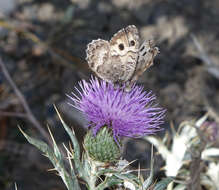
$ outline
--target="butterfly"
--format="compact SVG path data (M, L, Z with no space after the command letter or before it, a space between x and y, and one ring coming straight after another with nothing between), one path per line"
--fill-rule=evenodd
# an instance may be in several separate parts
M101 39L94 40L87 45L86 54L86 59L90 68L97 76L106 81L111 83L123 85L124 83L126 87L125 90L130 91L132 86L144 72L146 70L153 65L153 61L155 57L159 52L159 48L154 47L153 40L146 40L140 47L139 38L139 32L135 25L130 25L120 30L114 34L112 38L108 41Z

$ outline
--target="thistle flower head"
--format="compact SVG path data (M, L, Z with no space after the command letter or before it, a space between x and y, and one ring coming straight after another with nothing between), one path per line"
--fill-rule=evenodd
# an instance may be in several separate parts
M120 88L115 88L115 86L102 80L100 81L96 78L92 77L89 82L83 81L79 82L80 90L78 89L76 90L80 93L78 97L75 93L72 93L73 96L69 96L74 102L72 105L82 112L85 116L89 123L89 126L91 126L94 134L98 132L101 127L106 126L112 129L114 138L116 140L123 136L136 138L151 134L161 129L159 127L163 122L165 110L161 108L154 105L155 96L150 92L148 93L144 91L142 86L133 85L133 86L130 92L125 92L124 87Z

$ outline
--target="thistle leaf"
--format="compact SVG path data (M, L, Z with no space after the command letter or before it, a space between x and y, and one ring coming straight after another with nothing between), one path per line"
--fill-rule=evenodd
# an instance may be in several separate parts
M78 172L80 176L80 177L85 178L86 174L84 171L80 161L80 147L79 145L76 137L74 131L69 128L62 118L55 105L54 106L54 107L61 122L65 130L69 136L73 145L74 149L74 159L75 167Z
M58 160L62 161L63 159L63 157L59 149L53 136L49 127L48 126L48 130L53 143L53 148L55 156L59 159Z
M151 154L151 160L150 173L149 178L148 176L147 180L144 181L143 185L143 189L145 189L150 188L148 187L152 184L154 171L154 164L153 151L153 147L152 145Z
M174 180L171 178L165 178L163 179L155 185L154 190L165 190L170 182Z
M115 176L124 181L128 181L133 184L136 188L137 189L138 185L139 187L140 182L138 178L136 178L138 177L132 174L114 174Z
M45 155L45 156L49 158L53 165L55 169L56 170L57 170L64 183L68 189L69 190L80 190L80 188L78 182L78 181L75 175L70 176L66 170L65 169L63 162L62 156L59 155L60 152L55 142L54 147L54 151L44 142L40 140L38 140L29 136L19 127L20 130L29 143L33 145L43 152ZM56 153L53 152L55 151Z
M123 182L123 180L116 177L116 176L112 176L110 177L106 177L106 178L102 183L97 186L96 190L103 190L110 187L115 185L122 184Z

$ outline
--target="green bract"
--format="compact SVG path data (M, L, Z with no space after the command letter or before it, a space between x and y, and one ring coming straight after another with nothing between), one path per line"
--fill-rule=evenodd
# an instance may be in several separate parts
M88 153L91 158L97 161L104 162L112 162L117 161L120 155L120 149L113 137L113 135L109 128L105 127L102 127L98 132L96 136L93 135L92 131L89 131L85 137L84 141L84 145L85 149Z

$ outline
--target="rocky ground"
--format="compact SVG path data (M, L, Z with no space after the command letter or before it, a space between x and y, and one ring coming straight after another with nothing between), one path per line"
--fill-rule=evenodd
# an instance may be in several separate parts
M85 53L86 45L93 39L101 38L109 40L112 35L120 29L130 24L136 25L139 29L142 41L154 37L161 53L156 57L154 66L147 70L138 82L144 85L146 90L151 90L157 95L158 103L167 109L166 123L163 127L168 129L171 120L176 127L181 121L198 118L209 110L213 119L218 120L219 110L219 31L219 2L215 0L210 1L200 0L114 0L108 1L86 0L52 0L9 0L0 2L0 55L13 79L24 96L34 115L44 127L48 123L51 127L57 140L61 142L65 140L65 135L62 129L58 127L57 118L54 112L53 103L57 105L67 121L73 125L80 140L84 133L83 127L84 121L77 112L67 105L67 99L65 94L69 94L80 79L88 79L91 73L85 60ZM51 167L44 157L40 156L39 152L26 143L17 128L17 123L35 136L40 135L27 120L16 117L2 116L0 118L0 189L9 190L14 189L14 180L18 183L20 189L25 190L46 189L52 190L65 189L61 181L52 173L45 171ZM1 73L0 78L0 110L6 112L24 112L23 108L17 97ZM143 146L141 141L135 141L139 148L135 155L144 165L149 157L143 152L148 150ZM133 145L126 151L127 159L132 159L129 150L136 147Z

